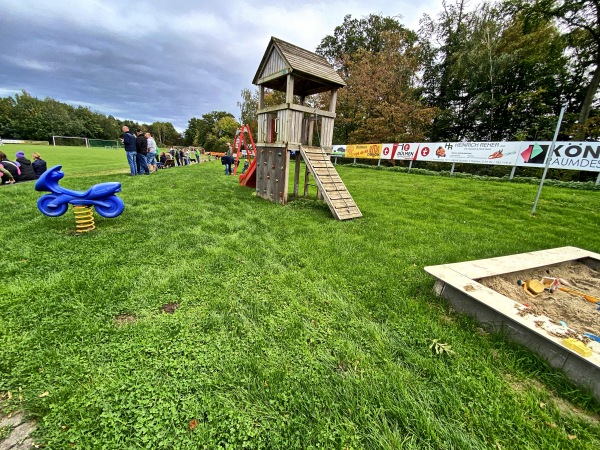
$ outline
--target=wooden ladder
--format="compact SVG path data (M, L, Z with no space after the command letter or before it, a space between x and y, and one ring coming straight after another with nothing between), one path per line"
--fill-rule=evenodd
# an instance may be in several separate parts
M362 214L340 177L330 159L330 157L321 147L310 147L300 146L300 153L308 169L315 180L318 187L335 218L339 220L346 220L362 217Z

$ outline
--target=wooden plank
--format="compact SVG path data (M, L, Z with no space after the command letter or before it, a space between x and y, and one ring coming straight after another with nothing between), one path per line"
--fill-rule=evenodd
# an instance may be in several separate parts
M344 193L340 193L334 192L332 193L328 193L329 198L333 201L340 200L350 200L354 201L352 197L348 194Z
M324 169L317 169L312 171L314 172L314 173L325 178L331 178L332 180L336 180L341 182L341 179L337 173Z
M362 214L360 211L352 212L346 212L339 210L337 212L339 217L341 217L348 216L346 217L353 216L362 216Z
M347 189L343 183L337 183L329 181L321 181L322 186L327 190L328 190L341 191L339 190L347 191Z
M358 211L358 206L354 203L353 199L340 199L336 200L331 200L330 202L332 207L338 208L355 207ZM349 206L345 206L344 202L348 202Z

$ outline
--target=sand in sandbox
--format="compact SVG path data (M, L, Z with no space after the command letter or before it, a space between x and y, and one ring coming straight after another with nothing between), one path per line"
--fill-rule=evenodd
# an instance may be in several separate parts
M566 292L558 290L552 293L545 291L536 297L529 296L520 285L516 284L518 280L529 280L533 279L541 281L543 277L561 278L569 282L571 286L561 285L600 299L600 272L591 268L580 262L570 262L560 265L550 266L486 278L478 280L479 283L519 303L529 305L531 314L546 316L556 323L563 321L573 330L580 334L587 332L600 337L600 313L597 309L600 304L592 304L580 296L575 296Z

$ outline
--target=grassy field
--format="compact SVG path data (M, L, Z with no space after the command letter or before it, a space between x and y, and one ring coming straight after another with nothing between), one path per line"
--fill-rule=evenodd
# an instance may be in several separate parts
M528 351L497 336L484 333L474 321L455 313L432 292L434 280L423 271L424 266L572 245L600 252L600 193L546 187L534 218L530 214L537 186L342 167L338 170L365 216L360 221L336 222L324 203L300 198L284 207L256 198L252 189L239 187L235 177L225 177L218 162L164 170L152 176L130 177L123 151L37 147L50 166L62 162L66 175L60 184L80 190L102 181L122 181L125 212L114 220L96 216L97 231L76 237L72 212L57 218L44 217L36 208L37 193L31 183L0 187L2 294L0 298L0 394L6 410L24 410L39 422L36 439L48 449L143 448L394 449L595 449L600 447L600 405ZM451 345L454 355L436 355L429 348L434 338ZM172 315L161 312L159 308L174 302L180 306Z

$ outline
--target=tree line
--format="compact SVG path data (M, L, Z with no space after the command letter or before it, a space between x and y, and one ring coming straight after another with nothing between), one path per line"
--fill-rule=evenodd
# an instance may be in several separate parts
M134 130L138 128L152 133L159 146L172 145L181 145L183 141L182 137L170 122L155 122L151 124L142 124L129 120L120 120L110 115L105 115L81 106L76 107L48 98L42 100L32 96L24 91L17 95L0 98L0 136L6 138L45 141L52 142L52 136L72 136L96 139L115 140L122 135L122 126L125 125Z

